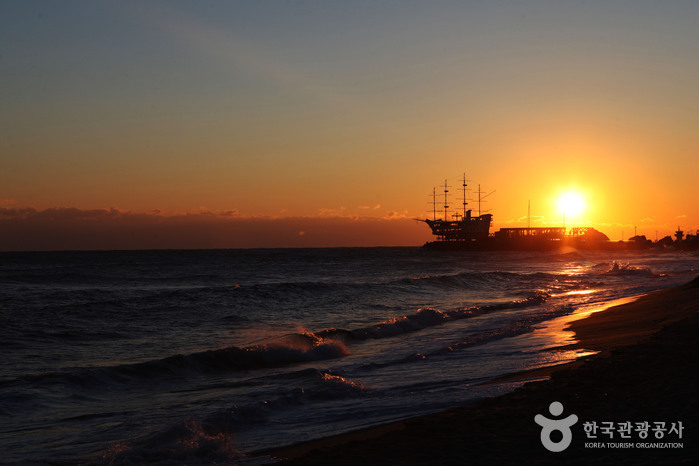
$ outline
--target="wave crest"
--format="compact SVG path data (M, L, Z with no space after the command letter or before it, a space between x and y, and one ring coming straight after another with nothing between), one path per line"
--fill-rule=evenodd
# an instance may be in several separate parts
M314 334L317 338L340 338L346 340L361 340L387 338L421 330L453 320L475 317L481 315L507 309L523 308L544 303L549 299L550 294L544 291L536 291L528 297L520 300L483 306L476 306L449 311L442 311L431 308L420 308L414 313L406 316L396 317L369 327L351 330L332 328L326 329Z
M241 348L236 346L185 355L178 355L169 357L155 363L164 364L168 367L179 367L192 368L203 371L236 369L243 370L277 367L293 364L344 357L350 354L344 343L338 340L320 338L310 334L294 334L287 337L285 341Z
M1 381L0 386L28 382L38 384L66 383L75 388L100 386L108 387L114 384L125 384L171 376L188 376L194 374L223 372L235 370L251 370L280 367L289 365L347 357L350 353L343 341L330 338L321 338L312 334L302 333L289 335L277 342L246 347L233 346L221 349L193 353L184 355L180 354L156 360L139 363L51 372L24 376L18 379Z
M643 276L652 277L659 276L653 272L650 268L646 267L640 267L632 265L628 263L625 264L614 261L609 269L605 273L606 275L621 276Z

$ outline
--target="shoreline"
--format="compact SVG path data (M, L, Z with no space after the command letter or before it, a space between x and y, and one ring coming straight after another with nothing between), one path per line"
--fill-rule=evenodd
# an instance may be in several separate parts
M487 383L502 383L520 380L528 382L513 392L444 411L252 454L283 460L283 464L354 464L360 462L371 464L441 464L448 463L477 464L495 461L507 464L577 462L581 464L591 461L609 463L631 460L635 463L678 462L691 461L699 450L696 386L699 381L696 356L699 352L699 276L687 284L648 293L631 302L610 307L569 323L565 330L575 331L577 343L554 349L589 349L599 353L568 363L507 375ZM583 421L644 422L683 422L684 438L678 440L676 434L667 441L681 442L682 448L666 449L604 449L604 442L627 442L620 438L587 439L582 426ZM550 453L540 442L541 427L533 422L535 414L549 415L548 406L553 401L561 401L565 410L564 415L575 412L581 421L577 426L575 441L562 453ZM643 442L658 442L651 433Z

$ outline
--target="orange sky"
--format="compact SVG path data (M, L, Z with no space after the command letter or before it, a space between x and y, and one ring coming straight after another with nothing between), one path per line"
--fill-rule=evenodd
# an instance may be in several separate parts
M531 202L532 226L563 223L555 198L572 188L584 195L587 207L581 217L565 223L591 225L616 240L637 232L653 239L673 233L678 226L690 231L699 228L699 207L694 194L699 162L699 93L695 92L699 76L699 5L677 2L613 1L602 4L536 1L522 5L493 2L384 2L380 3L314 2L262 5L252 2L212 4L211 9L183 1L159 5L39 2L6 2L1 5L0 118L0 249L75 248L70 231L94 231L82 240L83 248L316 246L335 245L419 245L431 237L426 226L406 219L431 217L431 190L448 178L454 193L464 171L473 190L495 191L483 206L494 215L494 227L526 226L527 203ZM132 238L128 241L107 233L115 228Z

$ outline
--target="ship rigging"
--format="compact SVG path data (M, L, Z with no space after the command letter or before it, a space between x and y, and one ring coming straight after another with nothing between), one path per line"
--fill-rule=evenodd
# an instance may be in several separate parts
M484 241L489 237L492 220L492 214L481 214L481 202L483 198L488 196L481 197L480 184L478 191L479 196L478 200L479 212L478 216L472 216L472 209L467 209L468 204L467 197L467 182L465 173L462 180L462 204L463 214L457 212L452 215L453 220L449 220L449 204L448 200L449 188L448 182L445 178L443 191L444 204L443 202L444 218L437 218L437 201L436 188L433 188L433 220L425 219L424 221L431 229L433 234L442 242L467 242Z

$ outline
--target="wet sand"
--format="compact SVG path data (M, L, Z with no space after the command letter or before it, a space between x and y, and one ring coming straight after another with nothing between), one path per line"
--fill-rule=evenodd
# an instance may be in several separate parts
M285 464L591 464L693 464L699 457L699 404L697 400L699 344L699 277L686 285L648 294L633 302L610 308L570 323L579 343L569 346L599 351L599 354L569 364L512 376L501 380L527 379L551 375L549 380L528 383L509 394L447 411L267 452L271 456L283 459ZM573 428L573 441L567 449L558 453L548 452L540 442L541 427L533 421L536 414L552 417L547 409L553 401L560 401L565 409L561 417L574 413L579 421ZM603 422L650 422L683 423L682 439L675 432L657 440L652 430L644 440L637 431L631 431L629 439L623 439L617 430L612 438L598 431L596 439L587 438L582 423L593 421L601 426ZM682 444L682 448L642 448L638 445L652 442ZM632 448L619 448L619 443L632 444ZM603 444L606 448L593 448L592 443ZM609 448L609 442L617 443L617 448Z

